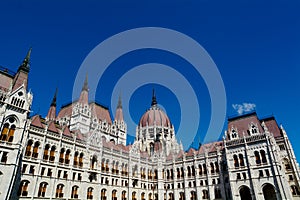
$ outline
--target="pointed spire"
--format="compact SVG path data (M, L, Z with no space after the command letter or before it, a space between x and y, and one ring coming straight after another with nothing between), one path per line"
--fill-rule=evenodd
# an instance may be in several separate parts
M14 78L12 86L12 91L13 91L20 87L24 84L24 85L27 91L27 83L28 75L30 68L30 57L32 49L31 47L27 53L27 54L22 63L19 67L17 72Z
M115 121L123 121L124 117L123 119L122 103L121 98L121 93L119 96L117 108L116 110Z
M117 109L120 108L122 109L122 105L121 94L119 96L118 102Z
M155 91L153 88L152 99L151 106L156 106L157 105L156 94L155 96Z
M56 118L56 101L58 89L56 87L56 90L50 106L48 113L46 117L46 120L49 121L54 121Z
M31 46L29 50L28 50L27 54L19 68L19 70L23 70L27 72L29 72L30 66L30 58L32 49Z
M57 87L54 95L50 106L56 106L56 102L58 89Z
M88 75L87 73L85 79L84 84L82 90L88 91Z
M83 87L82 86L82 90L79 98L79 102L82 104L88 104L88 90L89 92L88 85L88 74L86 74L86 75Z

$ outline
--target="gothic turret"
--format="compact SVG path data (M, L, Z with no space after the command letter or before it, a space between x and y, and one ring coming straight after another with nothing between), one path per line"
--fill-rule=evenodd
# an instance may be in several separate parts
M27 54L22 63L19 67L17 73L14 78L13 83L13 87L12 89L13 91L20 87L23 83L25 85L25 89L27 89L28 75L30 68L30 59L32 48L30 48Z
M46 117L46 120L49 121L54 121L56 118L56 104L57 92L58 90L56 89L55 93L50 106L48 113Z
M127 136L126 131L127 133L127 126L125 122L123 117L123 113L122 104L121 96L120 94L118 101L114 123L117 129L117 133L119 137L118 142L118 143L126 145L126 140Z

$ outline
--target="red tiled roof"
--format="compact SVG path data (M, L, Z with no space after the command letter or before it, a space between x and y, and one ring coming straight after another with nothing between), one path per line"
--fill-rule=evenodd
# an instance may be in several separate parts
M263 127L262 129L261 124L255 112L250 114L244 115L233 119L229 119L228 122L228 131L230 134L232 127L236 129L238 129L237 130L239 137L243 137L243 133L245 136L249 136L248 129L249 131L249 125L252 123L256 125L257 125L258 128L260 133L264 132L263 131Z
M274 117L270 117L272 118L269 118L261 120L262 122L263 120L268 129L270 133L272 133L275 138L278 137L282 137L282 133Z
M71 133L71 131L70 131L68 126L65 126L63 129L63 135L70 137L73 137Z
M48 130L53 132L58 133L58 131L55 125L54 121L51 121L48 126Z
M43 123L42 125L41 119L39 115L36 115L32 117L31 125L41 128L44 128Z
M92 115L98 117L96 118L102 121L105 121L106 120L108 124L112 124L112 122L109 111L108 109L94 102L90 103L90 104L92 112Z

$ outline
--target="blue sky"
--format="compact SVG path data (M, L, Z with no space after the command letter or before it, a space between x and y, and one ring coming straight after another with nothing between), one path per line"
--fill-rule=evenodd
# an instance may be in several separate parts
M256 105L256 111L260 117L274 115L279 123L283 124L295 150L297 157L300 158L299 138L300 128L299 124L300 98L299 90L300 60L300 16L299 9L300 3L296 1L241 1L210 1L206 0L194 1L133 1L120 2L116 1L28 1L14 0L7 2L0 1L0 65L11 69L16 70L24 57L29 47L33 47L29 85L34 95L33 112L45 116L56 88L58 86L58 106L70 102L72 98L72 90L77 71L88 54L100 43L111 36L126 30L142 27L162 27L175 30L185 34L195 40L203 46L215 63L219 70L225 86L227 99L227 116L237 115L231 104L252 103ZM201 113L201 120L198 134L193 145L203 138L208 127L211 113L209 93L204 81L184 60L173 54L159 50L140 50L123 55L110 66L98 86L96 100L102 104L110 107L112 90L119 78L134 66L152 62L162 63L173 67L186 77L196 91ZM166 86L155 84L149 84L140 87L135 91L130 100L129 108L133 119L137 121L150 104L152 88L156 89L158 101L164 108L177 129L180 121L180 102L176 99L176 95ZM134 134L135 127L131 128L130 136ZM121 91L126 94L126 87Z

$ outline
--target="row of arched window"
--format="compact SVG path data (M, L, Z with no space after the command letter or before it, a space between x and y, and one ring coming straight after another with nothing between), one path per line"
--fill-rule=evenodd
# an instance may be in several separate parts
M27 157L38 158L40 142L39 141L33 142L33 140L29 140L26 147L25 153L25 157ZM44 149L43 156L43 160L46 161L54 162L55 160L55 156L56 146L54 145L46 144ZM59 157L59 163L69 165L70 163L70 159L71 151L72 150L63 148L60 150ZM78 167L83 167L83 160L84 154L81 152L80 154L77 150L74 155L73 166Z
M20 184L18 195L24 197L28 196L28 187L30 182L27 180L23 180ZM66 187L62 184L58 184L56 187L55 197L58 198L64 198L68 196L64 191L64 187ZM49 184L45 182L41 182L39 185L38 193L38 197L45 197L48 185ZM73 187L72 185L70 197L72 199L78 199L79 197L78 193L79 189L79 186L75 185ZM88 187L86 195L86 199L94 199L94 188L90 187ZM103 200L107 200L107 191L106 189L102 189L100 195L100 199ZM221 191L219 188L215 188L214 193L215 191L215 198L218 199L218 198L222 198ZM202 199L209 199L209 195L208 190L204 189L203 191L202 189ZM167 195L168 196L168 200L174 200L174 196L173 192L167 192L164 194L165 200ZM193 200L197 200L197 194L195 191L191 191L190 194L190 199ZM111 195L112 199L112 200L116 200L118 199L117 190L113 190ZM122 191L121 194L121 200L127 200L128 196L126 191ZM153 197L152 193L148 193L148 200L152 200L157 199L157 195L156 193ZM138 199L137 194L136 192L132 192L131 198L132 200L136 200ZM185 196L184 192L180 192L179 195L179 200L185 200ZM143 191L141 194L141 200L146 200L146 195Z
M268 163L267 162L267 160L266 155L264 150L259 150L261 151L256 151L254 152L255 160L256 164L259 165L263 163L264 164ZM243 154L237 154L239 155L234 154L233 157L234 163L234 167L236 168L240 167L244 167L245 165L244 158Z

